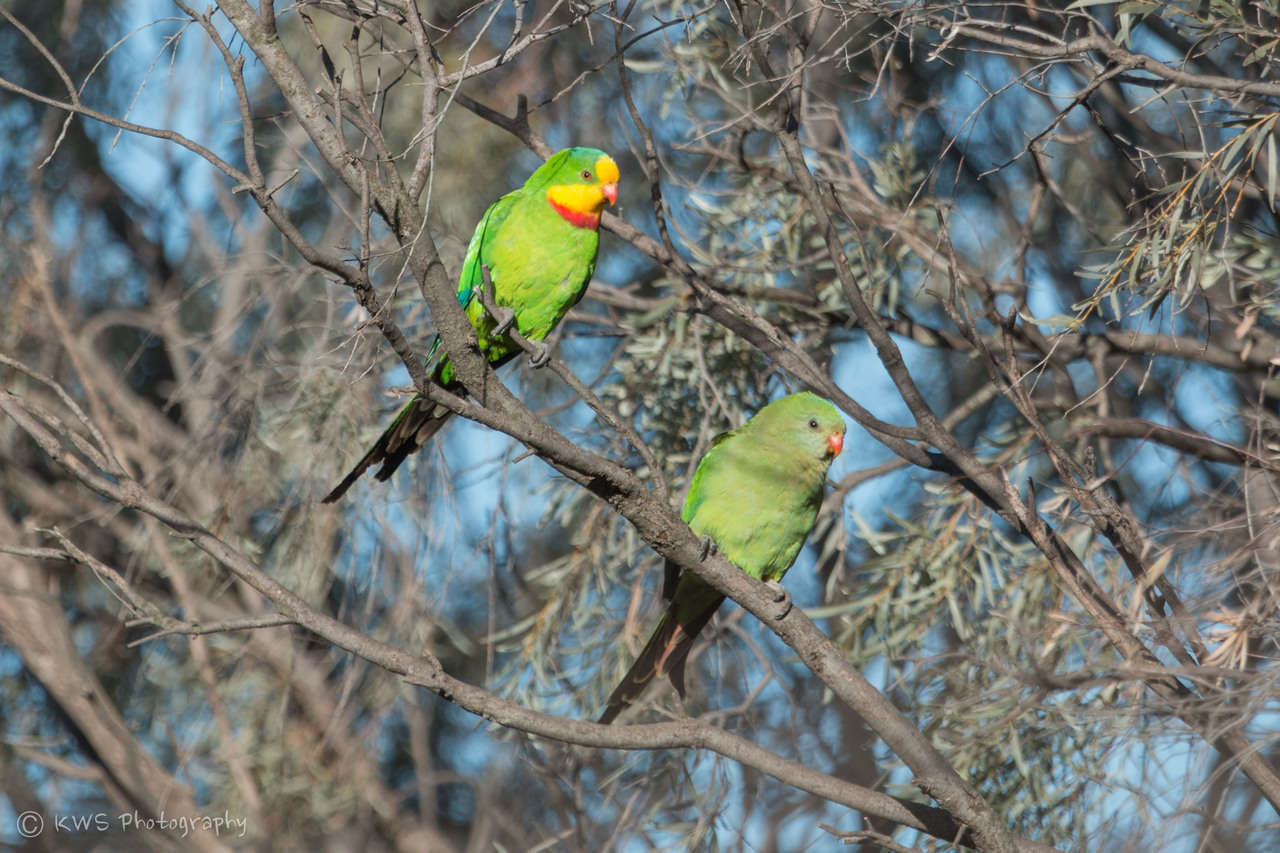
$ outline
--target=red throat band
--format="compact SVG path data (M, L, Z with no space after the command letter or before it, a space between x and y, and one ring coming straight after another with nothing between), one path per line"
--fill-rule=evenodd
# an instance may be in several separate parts
M549 200L551 205L561 217L575 227L597 229L601 218L599 213L583 212L574 210L553 200Z

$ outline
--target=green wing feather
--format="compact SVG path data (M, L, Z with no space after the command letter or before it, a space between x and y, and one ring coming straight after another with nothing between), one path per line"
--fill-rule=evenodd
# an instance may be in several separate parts
M504 195L489 207L470 240L464 260L457 293L458 301L467 308L476 297L477 289L482 285L483 279L481 269L482 248L488 241L502 238L502 227L508 218L512 209L526 193L523 188Z
M486 244L503 238L503 226L513 209L526 194L524 187L503 196L489 207L474 231L464 259L457 292L457 297L474 328L477 322L472 316L477 306L483 314L483 307L477 294L483 283L482 258ZM453 368L446 355L437 367L433 379L444 387L454 386ZM425 358L428 362L435 356L441 345L441 337L437 334Z

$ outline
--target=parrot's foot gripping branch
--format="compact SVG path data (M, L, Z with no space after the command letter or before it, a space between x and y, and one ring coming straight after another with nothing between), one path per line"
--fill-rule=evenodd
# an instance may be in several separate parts
M778 607L778 612L774 615L774 619L779 621L785 618L789 613L793 606L791 598L788 591L779 581L773 580L768 580L764 583L774 592L774 600Z
M550 347L546 343L528 340L526 340L526 350L529 351L529 363L531 368L538 369L546 366L549 362L551 357L550 352Z

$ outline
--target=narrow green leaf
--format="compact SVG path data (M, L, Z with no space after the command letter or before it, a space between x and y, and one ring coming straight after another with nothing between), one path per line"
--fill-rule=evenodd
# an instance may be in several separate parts
M1269 207L1275 212L1275 204L1277 177L1277 156L1273 130L1267 133L1266 142L1267 168L1267 196Z

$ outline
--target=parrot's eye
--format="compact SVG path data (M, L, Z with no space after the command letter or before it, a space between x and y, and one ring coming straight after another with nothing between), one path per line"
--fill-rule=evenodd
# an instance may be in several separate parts
M589 182L592 178L592 173L588 170L582 170L581 175L582 179Z
M816 419L811 418L808 422L809 427L812 429L817 429L819 425Z

